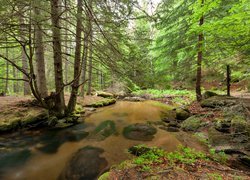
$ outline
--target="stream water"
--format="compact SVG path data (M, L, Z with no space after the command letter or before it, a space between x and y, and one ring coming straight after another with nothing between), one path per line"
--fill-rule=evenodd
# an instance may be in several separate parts
M0 179L22 179L35 180L69 179L70 175L73 179L93 179L101 173L107 170L111 166L119 163L124 160L131 158L131 155L126 151L130 147L139 144L145 144L149 146L156 146L161 147L168 151L174 151L180 143L174 134L158 128L156 133L151 140L144 141L143 139L139 140L133 140L125 138L123 134L124 127L137 123L156 122L160 121L162 112L165 111L162 107L156 105L150 101L142 102L130 102L122 101L110 106L99 109L87 118L81 123L69 128L65 129L42 130L19 132L0 137ZM71 176L78 174L79 176Z

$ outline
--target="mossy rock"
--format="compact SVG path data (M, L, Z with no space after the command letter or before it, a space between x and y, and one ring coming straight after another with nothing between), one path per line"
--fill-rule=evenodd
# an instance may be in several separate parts
M221 132L226 133L230 133L231 121L227 119L218 119L218 118L213 121L215 121L214 124L215 129Z
M192 116L182 122L181 127L184 131L196 131L201 127L203 126L202 122L200 117L196 116Z
M208 140L211 145L215 146L219 146L228 145L228 144L231 140L232 139L231 136L230 136L227 134L217 131L215 128L211 127L210 129L209 127L208 134Z
M157 133L157 129L151 125L141 123L137 123L128 126L124 128L123 133L124 137L129 138L127 139L137 140L148 141L153 139L154 137L153 135Z
M27 111L17 112L15 112L6 114L6 119L2 119L0 122L0 133L8 132L9 131L13 131L18 129L27 127L31 125L34 125L41 122L46 121L48 117L48 113L46 110L40 109L31 109Z
M85 112L85 110L81 105L77 104L75 108L74 114L75 113L76 114L84 114Z
M128 149L128 152L133 155L137 156L141 156L141 155L146 153L150 151L152 149L144 145L135 145L137 146L133 146Z
M234 133L237 133L248 134L246 135L250 136L250 122L247 121L244 117L240 116L236 116L238 115L234 116L231 122L232 126L232 129Z
M201 107L215 108L220 107L227 107L232 106L237 104L237 99L233 97L223 96L215 96L211 97L207 99L202 100L201 103Z
M204 99L207 99L214 96L217 96L218 94L214 92L210 91L207 91L202 95Z
M190 117L190 112L188 110L181 108L177 108L176 111L176 119L179 120L185 120Z
M106 106L113 104L114 104L116 103L116 99L107 99L100 101L90 104L86 105L86 107L94 107L94 108Z
M114 96L114 94L106 92L101 91L97 91L96 93L98 97L99 96L105 98L113 98Z

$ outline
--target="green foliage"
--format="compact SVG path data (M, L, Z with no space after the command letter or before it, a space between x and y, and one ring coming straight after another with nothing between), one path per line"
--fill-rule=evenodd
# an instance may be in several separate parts
M193 96L194 98L194 93L192 91L186 90L175 90L171 89L167 90L149 89L145 90L142 90L134 91L133 94L138 95L152 95L154 97L163 97L167 95L180 96L187 96L192 98Z
M211 158L215 161L217 161L217 162L225 164L228 159L228 156L222 151L221 151L217 153L215 150L216 149L211 148L210 151Z
M171 152L167 154L167 157L171 164L177 163L181 163L190 164L194 163L198 160L200 159L204 160L208 160L208 159L207 155L201 152L198 152L193 149L192 149L188 147L180 146L178 150L174 152Z
M156 147L152 147L152 148L133 160L133 163L139 166L140 166L142 171L149 171L150 169L150 165L157 163L162 163L163 161L163 157L167 156L166 155L166 152L163 150ZM149 148L144 145L138 145L137 147L138 149L143 148Z

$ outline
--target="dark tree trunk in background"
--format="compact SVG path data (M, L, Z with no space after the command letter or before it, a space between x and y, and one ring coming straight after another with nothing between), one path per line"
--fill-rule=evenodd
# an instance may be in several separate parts
M23 16L22 7L19 7L19 16L20 30L19 28L20 32L20 37L21 43L22 43L24 47L26 42L25 35L26 31L27 33L27 29L25 27ZM28 70L28 59L25 52L24 48L22 47L21 51L22 63L22 70L23 68L26 72L30 72ZM31 95L31 92L29 82L25 81L24 81L23 85L24 95ZM23 79L28 80L27 76L25 75L23 75Z
M88 51L88 46L89 42L88 44L89 38L89 29L88 31L86 27L85 29L84 34L84 45L83 52L82 67L82 77L81 75L82 82L85 82L86 80L86 71L87 67ZM85 85L84 83L81 87L81 96L84 97L84 92L85 94L84 89Z
M78 89L79 87L79 82L81 71L81 45L82 23L82 11L83 5L82 0L77 0L77 19L75 43L76 42L75 54L74 67L74 81L73 81L71 93L67 111L69 113L73 112L75 108L77 100Z
M35 47L36 59L37 75L37 79L39 91L42 98L47 97L48 93L46 82L45 66L44 53L43 34L41 27L41 26L38 21L39 21L38 19L35 23ZM39 18L41 15L39 8L40 7L35 7L34 10L35 15Z
M9 72L9 63L10 62L6 61L6 75L5 88L4 93L7 94L8 94L8 90L9 82L8 84ZM9 55L8 48L6 48L6 57L8 58Z
M92 19L92 0L90 0L89 3L89 17L90 25L89 23L90 28L89 41L89 59L88 63L89 61L88 72L88 87L87 94L90 95L91 95L92 89L92 58L93 52L92 54L93 48L92 42L93 40L93 34Z
M61 41L61 35L59 23L60 15L60 9L59 5L60 5L59 0L50 0L51 6L51 10L52 30L53 42L54 64L54 68L55 86L56 90L55 95L55 110L58 114L58 116L63 116L65 113L65 109L64 90L63 77L62 60Z
M69 75L68 71L69 63L70 48L69 36L68 38L69 34L69 25L68 21L65 21L65 25L64 23L65 29L65 37L64 46L65 46L64 50L66 53L64 67L64 72L65 82L68 83L69 79ZM68 19L68 13L67 6L68 8L67 0L64 1L65 7L65 19ZM69 86L67 86L66 89L67 92L69 92Z
M18 82L13 82L13 91L14 93L18 93ZM17 71L15 67L13 66L12 65L13 78L16 79L17 79Z
M198 52L197 63L197 67L196 84L196 97L197 101L201 101L202 100L201 89L201 82L202 74L201 70L202 58L202 49L204 37L203 38L203 33L201 32L198 37ZM201 16L199 23L199 26L202 26L204 22L204 17L202 14L202 18ZM202 0L201 5L202 7L204 4L204 0Z
M231 72L230 67L231 66L227 65L227 74L226 72L227 78L226 77L227 87L227 96L230 96L230 89L231 83L230 85L231 79Z

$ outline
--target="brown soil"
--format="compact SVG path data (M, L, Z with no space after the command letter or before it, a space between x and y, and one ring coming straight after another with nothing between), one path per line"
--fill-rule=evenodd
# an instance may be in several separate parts
M211 180L220 179L227 180L242 179L246 180L250 179L250 174L230 168L226 166L213 161L209 161L199 160L192 164L188 164L178 163L173 166L169 165L167 160L163 163L150 165L150 170L146 171L142 171L140 166L138 166L121 170L115 168L111 170L109 177L110 180L134 179L173 179L184 180L203 179L207 179Z

